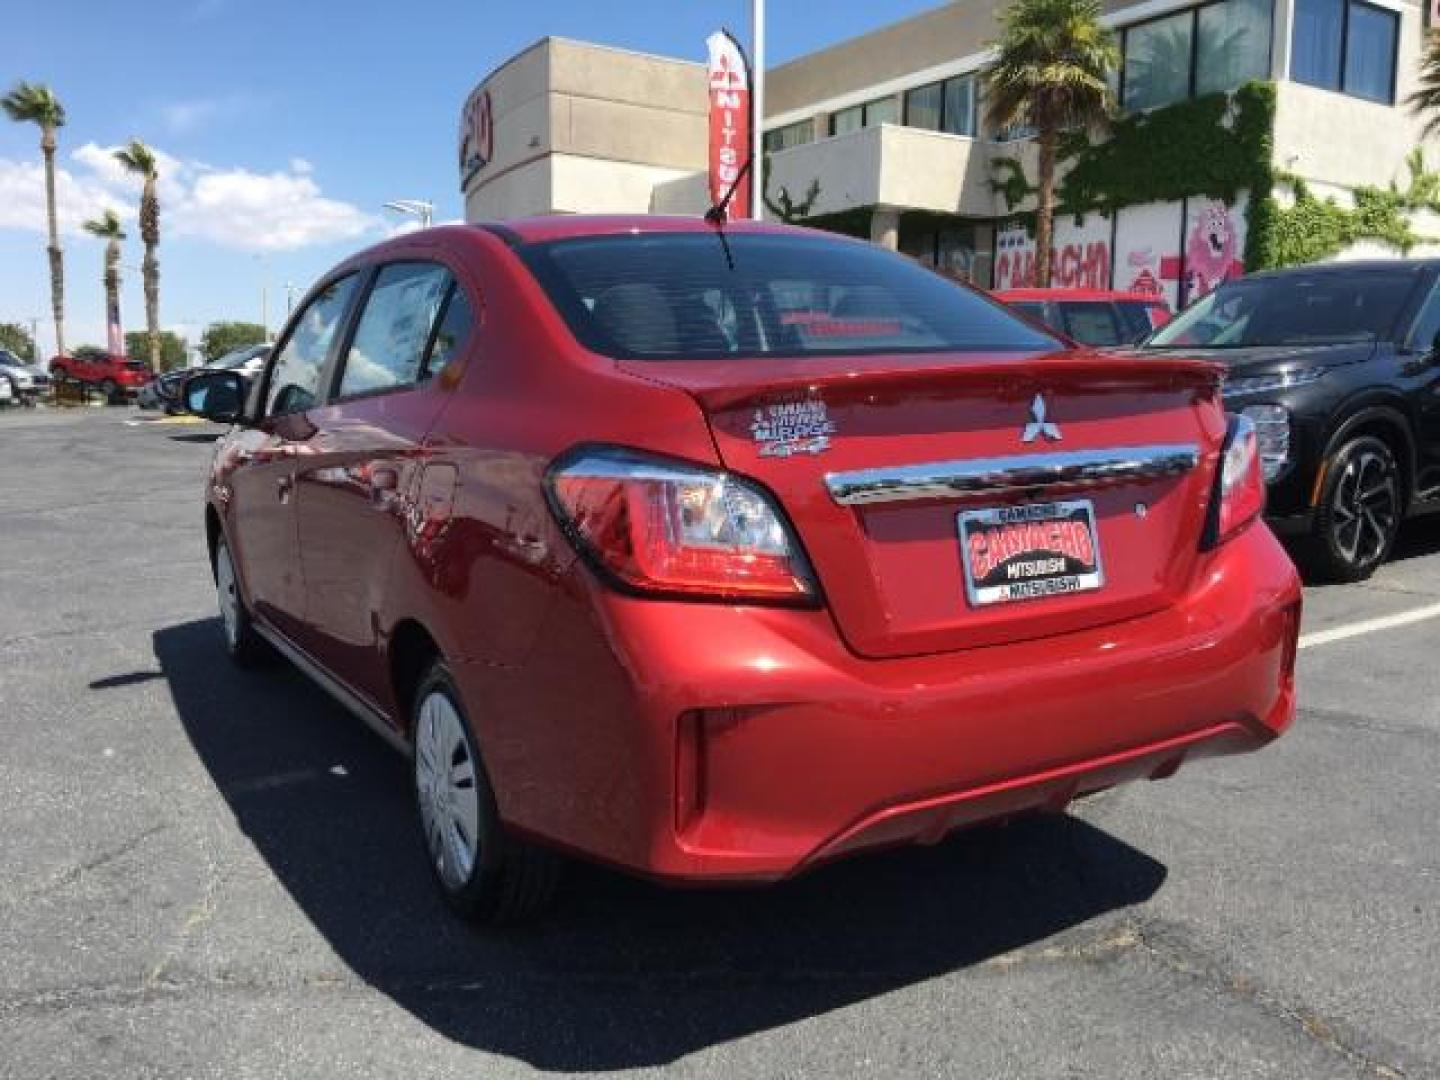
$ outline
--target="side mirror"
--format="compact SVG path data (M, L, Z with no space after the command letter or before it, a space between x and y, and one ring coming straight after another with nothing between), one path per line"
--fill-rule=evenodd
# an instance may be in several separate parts
M224 370L196 374L185 381L182 397L187 411L218 423L229 424L239 422L242 418L247 390L247 385L244 379L235 372Z

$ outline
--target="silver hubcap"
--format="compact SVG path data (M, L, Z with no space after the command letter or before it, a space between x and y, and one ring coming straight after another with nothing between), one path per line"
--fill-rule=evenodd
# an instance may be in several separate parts
M232 562L226 545L222 544L218 548L216 560L216 577L218 605L227 642L233 646L238 641L239 617L239 595Z
M1333 507L1333 532L1336 547L1343 558L1353 565L1362 566L1382 558L1398 522L1399 506L1398 489L1394 471L1385 459L1373 451L1365 451L1349 461L1336 486Z
M479 853L479 807L474 764L457 709L445 694L434 691L423 700L419 712L415 746L416 785L423 828L430 854L444 883L451 889L460 889L469 881Z

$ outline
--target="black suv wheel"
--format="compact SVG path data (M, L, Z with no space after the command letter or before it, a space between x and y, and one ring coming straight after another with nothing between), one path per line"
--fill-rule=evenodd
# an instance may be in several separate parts
M1393 452L1383 440L1367 434L1345 444L1331 457L1316 515L1314 531L1303 561L1315 575L1334 581L1352 582L1367 579L1390 553L1403 513L1401 474Z

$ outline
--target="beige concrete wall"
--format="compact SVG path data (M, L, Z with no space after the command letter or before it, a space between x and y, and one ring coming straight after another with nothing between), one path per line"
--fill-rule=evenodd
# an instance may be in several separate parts
M708 119L704 65L557 39L550 40L552 149L556 152L679 169L704 169L707 157Z
M785 186L798 199L818 177L822 187L812 214L828 214L870 205L981 217L1000 216L1010 212L991 190L990 160L997 154L1019 156L1033 176L1033 148L1028 144L995 145L984 141L899 126L884 125L777 152L770 156L769 191Z
M1402 104L1416 86L1424 34L1420 7L1407 3L1402 7L1397 62L1396 106L1388 106L1288 81L1277 84L1277 109L1274 139L1274 165L1308 179L1344 186L1369 185L1383 186L1406 177L1404 158L1419 144L1422 125ZM1431 167L1440 162L1440 146L1429 144Z
M548 213L553 209L550 157L542 157L493 177L483 184L472 185L465 197L465 220L470 222L502 220Z
M996 0L953 0L945 6L896 23L771 69L766 80L766 116L781 114L850 93L985 50L997 32L994 14L998 7Z
M548 158L551 176L550 210L563 213L648 213L651 209L653 194L657 186L687 175L686 171L650 165L605 160L582 156L555 154Z
M501 66L479 87L488 90L491 98L493 125L493 153L491 159L471 180L470 191L508 173L548 149L550 142L550 117L547 98L550 75L548 42L541 41L521 52Z
M708 122L704 67L700 64L548 37L525 50L496 70L483 84L491 96L494 127L494 155L473 179L464 196L468 220L506 218L529 214L586 210L646 213L650 205L653 185L707 166Z

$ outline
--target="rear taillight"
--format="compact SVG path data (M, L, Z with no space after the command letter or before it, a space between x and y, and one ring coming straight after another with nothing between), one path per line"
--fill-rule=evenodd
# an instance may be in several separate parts
M1255 425L1247 416L1231 416L1214 491L1205 548L1221 545L1261 515L1265 505L1265 487Z
M574 452L558 461L547 476L552 505L568 535L591 564L621 587L647 594L757 602L813 603L817 594L812 575L795 538L772 499L756 485L729 474L617 448L595 448Z

